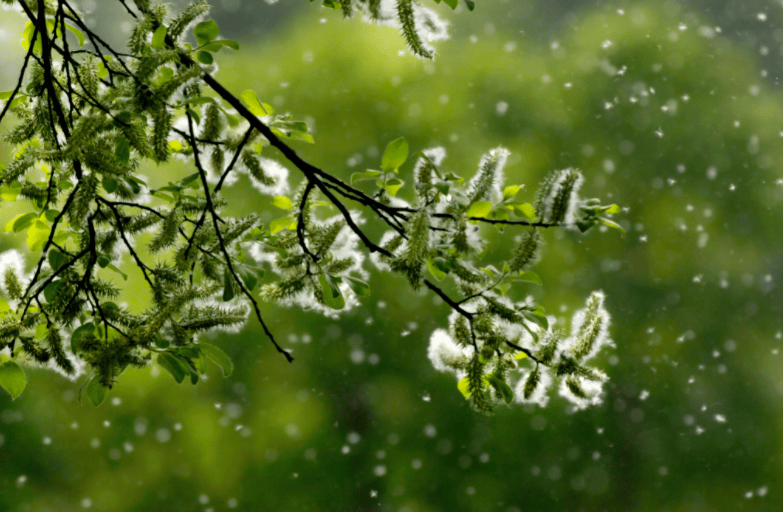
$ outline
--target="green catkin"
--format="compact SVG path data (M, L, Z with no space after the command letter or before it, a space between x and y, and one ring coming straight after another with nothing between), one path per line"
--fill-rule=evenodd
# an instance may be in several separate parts
M541 379L541 371L538 363L534 368L529 374L525 382L523 393L524 399L529 399L535 391L539 384Z
M54 360L59 367L68 374L73 374L74 370L73 365L67 357L64 350L62 342L62 337L57 326L51 325L48 329L47 334L45 338L51 354Z
M401 24L400 30L410 50L413 54L426 59L432 59L435 55L425 45L418 34L415 22L415 17L413 7L413 0L397 0L397 9L398 19Z
M169 212L165 217L159 231L151 241L149 247L150 252L158 252L169 247L175 243L177 239L181 220L181 216L178 210L174 209Z
M539 252L541 237L537 227L532 227L524 236L521 242L514 251L509 266L513 272L520 272L528 269L536 262Z
M153 132L152 143L155 159L159 162L164 162L168 159L169 153L168 136L172 127L172 117L167 109L163 108L153 112Z
M554 224L559 224L567 220L566 217L571 198L581 174L574 170L564 171L565 176L559 184L552 201L548 221Z
M276 182L275 178L267 175L262 169L259 156L251 150L246 149L242 152L241 159L243 164L253 178L254 178L263 185L270 186Z
M391 269L405 275L414 290L418 289L421 284L424 263L425 263L429 253L429 216L426 211L422 210L413 215L409 223L409 237L407 245L400 256L390 262Z
M168 27L167 34L174 40L179 39L187 26L201 16L205 14L209 11L209 6L205 0L192 3L171 21Z

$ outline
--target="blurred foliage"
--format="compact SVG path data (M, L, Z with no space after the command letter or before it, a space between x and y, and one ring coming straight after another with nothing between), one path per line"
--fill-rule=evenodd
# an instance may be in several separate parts
M261 43L246 40L238 57L220 53L220 79L234 91L252 88L281 112L310 117L317 144L300 149L308 160L342 176L377 166L384 142L404 135L413 147L446 146L445 171L472 174L484 149L502 144L512 151L506 171L509 181L534 185L548 170L576 166L586 174L585 197L599 196L623 205L627 236L548 234L544 265L536 268L547 288L539 300L550 311L573 312L591 289L604 289L618 347L605 364L611 378L604 406L569 415L557 400L546 410L516 407L486 418L474 415L449 376L435 373L425 357L428 336L448 312L426 295L409 293L400 278L376 279L367 306L338 321L285 309L273 310L274 326L298 359L290 366L265 344L256 326L209 341L223 346L235 362L235 373L225 381L216 370L204 387L177 386L168 374L149 380L143 371L128 371L103 407L80 406L74 401L79 384L37 371L20 399L0 402L0 510L209 510L396 510L400 511L641 510L779 510L783 466L781 450L780 287L783 264L778 237L783 195L779 167L783 96L761 73L760 55L714 30L709 15L673 2L579 3L556 32L536 21L544 3L530 2L526 23L507 24L503 5L484 7L453 17L453 39L440 44L434 64L397 53L405 48L396 31L341 20L338 13L305 8ZM226 194L238 210L259 203L242 182ZM272 220L272 205L258 205L263 222ZM4 236L0 250L25 242ZM506 256L511 247L494 246L489 255ZM183 172L170 163L158 172Z

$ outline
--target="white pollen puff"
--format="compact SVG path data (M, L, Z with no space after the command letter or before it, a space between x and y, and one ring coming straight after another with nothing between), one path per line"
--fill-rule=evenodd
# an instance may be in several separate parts
M273 196L286 195L289 191L288 176L290 171L274 159L261 158L260 163L261 167L266 175L272 177L276 180L273 185L265 185L258 181L253 176L248 174L251 180L253 187L263 194Z
M518 403L527 404L534 404L543 408L548 404L549 398L548 392L553 381L551 374L546 371L542 371L540 375L540 379L539 383L529 398L524 398L524 390L526 381L532 370L521 371L521 377L515 386L514 393L514 401Z
M573 404L577 410L583 410L592 405L599 405L603 402L601 394L603 389L602 382L598 382L585 379L579 379L579 383L584 391L586 396L585 398L579 397L573 394L566 384L566 379L562 379L558 390L558 394Z
M451 337L445 329L436 329L431 336L428 348L428 356L433 366L437 371L446 372L455 372L454 367L464 355L462 350Z
M369 259L376 268L381 271L390 271L390 266L381 259L381 254L377 252L374 252L369 255ZM378 243L379 246L383 247L392 240L397 233L391 230L384 233Z
M444 147L440 146L426 149L425 148L422 152L434 165L439 167L446 156L446 151ZM420 157L417 160L413 170L413 175L418 177L418 174L426 162L425 159ZM432 178L436 177L433 170L431 176Z
M440 18L434 10L420 6L414 2L414 18L417 31L422 40L428 42L433 42L446 40L449 38L448 29L448 22Z

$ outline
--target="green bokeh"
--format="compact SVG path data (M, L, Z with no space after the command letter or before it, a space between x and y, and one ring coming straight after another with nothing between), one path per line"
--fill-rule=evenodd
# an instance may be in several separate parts
M293 143L306 159L341 177L378 166L384 145L403 135L415 150L442 144L447 150L444 170L471 176L484 152L501 144L513 152L505 171L509 183L526 183L528 199L548 170L577 166L586 174L585 197L602 197L625 208L619 219L629 232L546 233L547 249L537 269L545 288L519 287L518 298L532 293L548 310L566 320L594 288L606 291L616 345L600 361L611 377L603 406L567 415L566 402L555 396L546 409L516 406L486 418L471 412L451 376L435 372L425 356L429 334L445 324L449 309L425 293L412 293L400 277L373 276L371 300L338 320L264 304L264 312L276 334L297 358L291 366L274 351L257 325L211 338L233 358L237 370L226 380L214 366L208 382L182 386L155 369L126 372L100 409L75 403L79 384L44 371L29 371L29 387L16 402L0 396L0 511L50 511L91 509L117 511L178 510L309 510L480 511L561 510L780 511L783 374L779 360L782 257L780 245L783 96L763 71L758 53L714 28L711 11L668 2L580 3L559 20L539 1L510 10L514 21L502 3L452 17L452 40L440 44L434 64L398 53L405 48L398 34L307 5L297 9L257 41L243 39L241 52L220 51L218 77L236 94L251 87L261 99L315 127L316 145ZM267 222L277 215L270 202L241 181L226 192L234 214L253 209ZM508 255L512 247L487 230L492 241L488 263ZM193 171L172 163L151 171L162 181ZM21 236L3 235L0 250L25 245ZM23 25L4 12L1 25L15 35ZM145 303L131 278L127 302ZM1 204L2 220L17 214L17 207ZM3 51L22 53L14 39ZM293 182L301 178L289 164Z

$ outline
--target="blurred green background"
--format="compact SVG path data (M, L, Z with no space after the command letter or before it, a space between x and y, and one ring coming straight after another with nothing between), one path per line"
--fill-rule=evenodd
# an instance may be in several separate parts
M618 220L629 232L546 233L548 244L538 268L544 289L519 289L520 298L532 292L548 311L568 318L594 288L606 291L617 349L606 350L600 362L611 376L603 405L570 415L564 401L556 396L545 409L513 405L488 418L472 413L451 376L435 372L425 356L430 333L444 324L449 310L426 293L412 293L400 277L373 276L371 300L338 320L265 305L267 319L297 360L287 365L253 322L240 333L212 337L235 360L236 373L224 380L216 367L207 383L180 385L155 369L126 372L101 408L75 402L79 384L45 371L29 371L29 387L17 401L0 395L0 510L6 511L192 511L583 511L779 511L783 502L781 324L783 257L779 236L783 207L783 97L780 87L783 10L778 2L735 0L619 2L520 0L477 2L476 12L435 7L451 22L451 40L438 44L435 63L407 56L400 35L298 0L269 5L259 1L213 0L222 36L242 41L240 53L220 52L218 78L236 93L252 87L263 100L315 127L316 144L296 147L310 161L341 176L377 166L385 143L403 135L415 150L442 144L448 152L443 168L470 177L485 151L502 144L513 152L505 171L510 182L527 184L529 200L541 176L553 169L576 166L586 174L585 197L601 197L625 207ZM11 12L0 12L0 90L11 89L23 54L18 40L25 21ZM82 1L97 31L120 45L129 27L117 3ZM254 208L271 221L273 209L242 181L227 194L236 213ZM507 256L512 247L495 239L488 260ZM0 250L24 246L22 236L3 235ZM173 164L153 171L164 177L193 172ZM0 144L0 161L8 161L10 148ZM16 214L5 202L1 218Z

